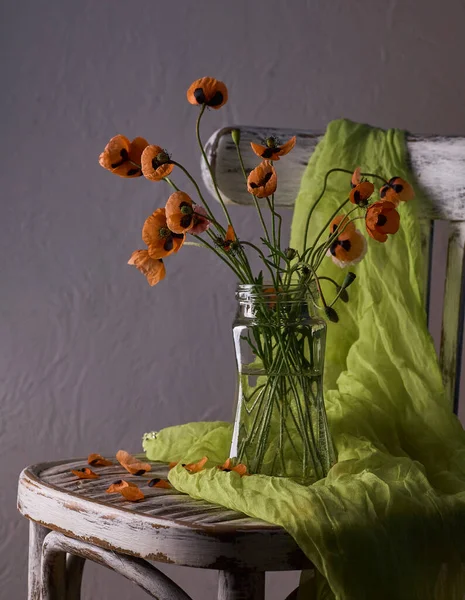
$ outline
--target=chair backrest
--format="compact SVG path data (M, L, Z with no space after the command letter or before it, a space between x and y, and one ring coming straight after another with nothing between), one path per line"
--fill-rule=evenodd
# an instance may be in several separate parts
M431 202L431 207L422 225L424 252L429 256L425 300L428 308L431 283L431 263L434 220L448 221L449 237L443 308L441 342L439 359L445 388L454 412L458 412L464 317L464 307L465 193L465 137L425 136L407 135L407 144L411 167L416 179ZM293 135L297 136L296 147L286 160L274 163L279 177L279 193L276 204L291 208L297 195L301 179L311 154L322 137L322 133L258 127L237 126L224 128L215 132L206 144L207 155L225 202L242 205L252 205L251 195L247 193L235 146L230 135L232 129L239 129L241 133L241 150L247 172L256 166L257 158L250 148L250 141L258 142L270 135L286 140ZM204 183L214 195L207 169L203 163L202 172Z

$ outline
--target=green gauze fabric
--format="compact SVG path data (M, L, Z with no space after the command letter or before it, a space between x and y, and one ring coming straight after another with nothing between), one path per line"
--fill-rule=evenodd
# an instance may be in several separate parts
M368 238L368 254L355 269L358 277L349 289L350 303L337 305L341 322L329 325L325 371L325 395L328 417L339 460L326 478L307 488L285 479L258 476L244 477L210 468L192 475L179 465L170 471L169 479L178 490L283 526L293 537L318 570L318 591L304 588L300 597L345 600L463 600L465 592L465 433L446 402L434 348L427 330L422 295L425 260L420 243L419 222L425 202L417 189L417 199L399 207L402 229L383 244ZM404 134L397 130L385 131L343 120L332 122L309 162L296 203L290 246L302 249L306 215L321 191L327 170L336 167L379 173L387 177L400 176L412 181L406 162ZM195 423L163 430L154 440L144 439L144 447L150 459L192 461L207 455L212 466L226 459L232 429L225 423ZM348 193L348 175L336 173L329 178L328 190L315 212L310 238L317 233ZM321 273L342 280L344 273L328 259Z

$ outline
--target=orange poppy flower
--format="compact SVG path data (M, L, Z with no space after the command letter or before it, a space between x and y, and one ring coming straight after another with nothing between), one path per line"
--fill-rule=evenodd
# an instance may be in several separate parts
M269 161L264 161L250 172L247 181L247 188L250 193L259 198L264 198L271 195L276 191L277 185L277 177L275 169Z
M197 462L196 463L184 464L185 469L191 472L192 473L196 473L202 470L203 470L205 465L209 458L205 456Z
M286 155L294 148L296 141L296 136L291 137L288 141L281 145L275 136L270 136L265 141L265 145L261 145L251 142L251 146L254 153L260 157L267 160L276 161L282 156Z
M128 262L128 264L136 267L139 271L145 275L150 286L154 286L165 278L166 270L162 259L154 259L149 256L148 250L135 250L132 254Z
M339 215L331 222L330 229L330 235L332 235L339 229L340 232L335 240L331 244L328 250L328 254L336 265L342 268L348 266L355 264L361 261L365 254L367 249L366 239L361 232L357 230L353 222L348 222L346 215Z
M109 466L114 465L112 461L106 459L99 454L95 453L93 453L88 455L88 464L92 466Z
M135 457L123 450L119 450L116 455L116 458L121 465L130 473L134 475L140 476L151 470L151 465L140 461Z
M119 176L127 178L138 177L142 175L141 168L141 156L144 149L148 146L148 142L142 137L136 137L131 143L125 135L117 135L110 140L99 157L99 164L104 168Z
M153 487L167 489L172 489L172 485L166 480L163 480L159 478L154 478L149 481L148 484L149 487Z
M126 481L122 480L118 480L111 484L105 492L109 494L116 493L120 493L126 500L133 501L137 501L145 498L143 493L136 484Z
M154 211L152 215L148 217L144 224L142 231L142 238L148 247L148 253L150 258L157 259L163 258L179 251L185 240L185 235L172 232L167 225L166 213L164 207Z
M174 165L170 162L170 158L166 151L156 145L148 145L142 153L141 162L142 174L148 179L152 181L159 181L168 176L172 172Z
M349 199L351 203L356 204L362 206L366 206L368 200L374 191L374 186L372 182L366 181L362 181L354 187L352 189L350 192Z
M399 177L392 177L387 184L383 186L380 191L380 198L391 202L397 206L401 201L405 202L414 198L415 194L412 185L405 180Z
M82 468L84 469L76 470L71 470L72 473L76 476L81 479L96 479L100 476L91 470L92 469L87 468Z
M240 463L234 466L234 464L231 458L228 458L223 465L216 467L220 470L227 472L233 471L238 473L241 476L247 475L247 468L244 464Z
M181 191L176 191L169 197L165 207L166 218L169 229L173 232L179 234L184 234L192 228L194 223L194 208L192 199L185 193Z
M213 78L208 77L204 77L193 82L187 91L187 98L188 102L194 105L205 105L215 109L218 109L226 103L228 99L228 92L224 83Z
M366 224L366 228L370 236L377 241L384 242L387 240L387 234L393 234L398 231L400 224L400 217L395 204L391 202L382 200L374 203L369 206L367 210L365 220Z

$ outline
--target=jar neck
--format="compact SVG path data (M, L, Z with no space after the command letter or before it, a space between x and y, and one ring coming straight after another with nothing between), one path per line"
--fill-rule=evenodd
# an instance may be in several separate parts
M238 317L253 319L265 318L284 320L298 320L302 318L316 318L320 316L316 308L319 300L319 294L315 283L311 282L310 286L292 285L285 288L276 290L273 284L264 283L263 285L239 284L236 291L236 298L238 302Z

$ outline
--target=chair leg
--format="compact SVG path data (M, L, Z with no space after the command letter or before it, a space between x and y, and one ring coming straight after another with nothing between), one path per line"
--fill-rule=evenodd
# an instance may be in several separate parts
M43 543L41 577L41 593L40 600L62 600L66 599L66 552L49 547L47 538ZM51 533L48 539L52 538Z
M28 600L40 600L41 574L41 570L42 548L44 540L50 530L36 522L30 520L29 525L29 543L28 566Z
M265 572L235 571L220 571L219 574L218 600L264 600L265 596Z
M66 560L66 600L80 600L81 596L81 587L83 572L86 560L78 555L68 554Z

